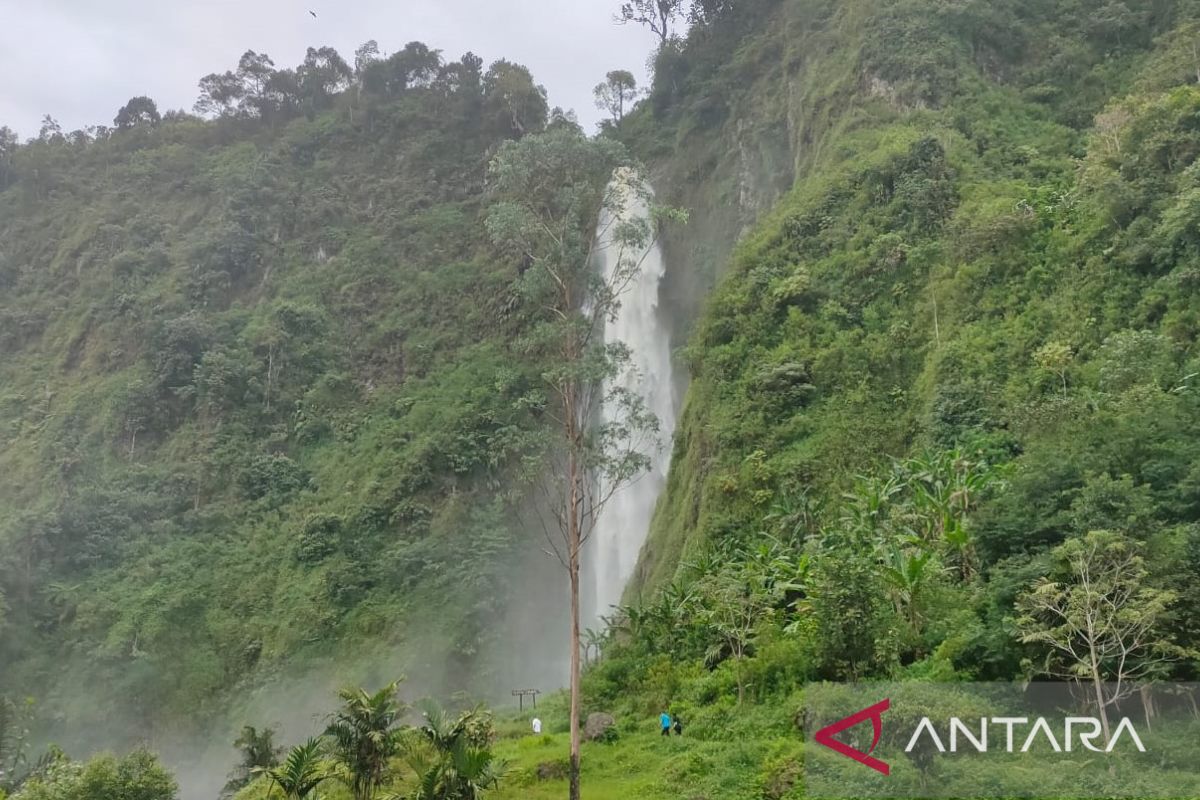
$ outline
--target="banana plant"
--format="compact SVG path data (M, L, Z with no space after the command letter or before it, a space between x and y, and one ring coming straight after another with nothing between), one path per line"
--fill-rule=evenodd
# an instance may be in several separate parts
M887 558L881 569L881 576L889 587L898 614L907 619L914 632L919 633L923 622L921 606L925 589L936 574L937 570L934 552L928 549L907 549L893 544L889 550Z

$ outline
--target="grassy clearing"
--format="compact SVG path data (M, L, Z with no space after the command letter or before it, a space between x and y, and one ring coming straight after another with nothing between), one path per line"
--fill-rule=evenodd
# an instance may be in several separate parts
M722 738L723 731L685 730L685 736L664 738L658 733L656 717L618 720L618 737L612 742L584 743L582 753L582 787L587 800L611 800L685 798L692 800L752 798L799 798L799 737L741 737L732 741ZM569 744L565 717L547 715L542 717L551 733L535 736L529 732L529 714L510 717L498 725L501 737L494 749L497 757L507 762L507 774L499 789L490 796L496 800L514 799L563 798L567 793L566 767Z

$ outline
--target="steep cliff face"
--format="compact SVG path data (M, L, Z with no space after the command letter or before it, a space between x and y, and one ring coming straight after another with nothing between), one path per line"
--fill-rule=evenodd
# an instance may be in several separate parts
M1063 535L1062 515L1102 474L1169 495L1190 467L1151 479L1156 465L1129 451L1084 455L1077 446L1081 428L1097 434L1107 418L1079 395L1102 390L1104 363L1143 331L1175 366L1159 383L1183 379L1194 354L1188 255L1141 254L1173 204L1184 202L1192 153L1185 111L1194 98L1195 9L1183 2L1152 3L898 0L885 3L786 0L742 3L734 13L697 27L680 47L660 54L654 94L624 131L653 165L662 196L693 211L692 225L668 240L670 283L663 300L679 312L681 357L692 375L674 451L675 461L630 598L664 585L683 557L719 540L752 537L781 502L819 505L873 464L928 448L969 447L1035 475L1038 460L1063 447L1079 459L1045 497L1030 484L1016 493L1033 506L984 509L997 556L1031 546L1019 529L1038 530L1044 542ZM1136 174L1161 161L1164 147L1172 153L1160 178ZM1163 499L1162 526L1187 521ZM1068 355L1057 373L1048 364L1055 348ZM1192 426L1191 406L1171 411ZM1060 377L1059 396L1049 391L1053 375Z

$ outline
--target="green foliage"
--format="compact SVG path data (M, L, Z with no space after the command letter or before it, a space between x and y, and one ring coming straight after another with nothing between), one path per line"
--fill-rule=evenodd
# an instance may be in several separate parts
M399 720L405 710L396 698L399 681L395 681L372 694L362 689L343 689L338 693L343 705L331 717L324 734L331 740L333 756L344 771L343 778L357 800L371 800L387 778L389 761L398 753L400 746ZM315 756L316 742L311 742L313 753L302 753L297 762L306 767L304 774L319 782L318 771L309 764Z
M496 203L486 222L495 244L523 257L524 271L521 287L533 309L529 333L520 343L526 354L544 365L541 390L530 392L518 405L546 411L553 427L542 440L532 477L541 484L541 495L533 502L553 553L567 573L570 594L571 798L579 799L581 630L580 579L581 553L613 493L649 469L650 459L644 447L655 442L659 421L646 409L644 399L612 380L629 368L630 355L626 342L604 340L604 326L615 317L623 294L636 277L649 250L657 219L683 215L650 209L650 193L644 181L629 165L623 145L606 137L589 140L569 121L501 147L490 168ZM605 268L596 268L602 256Z
M291 749L281 763L252 770L259 778L235 795L242 800L258 800L280 795L297 800L320 797L385 798L389 800L475 800L498 786L504 774L503 764L492 756L496 733L491 713L479 706L452 716L432 698L419 702L423 721L419 726L404 725L399 721L410 709L397 696L398 681L372 694L363 689L344 689L338 693L343 705L331 717L325 733ZM238 744L245 749L246 761L277 759L268 732L246 728Z
M30 726L32 722L33 700L21 702L0 695L0 791L14 787L19 779L23 778L28 772L28 766Z
M0 465L7 477L0 489L0 692L58 698L45 707L46 737L103 725L114 747L135 742L147 725L203 725L280 671L349 662L405 644L446 657L448 684L465 686L495 639L522 530L506 501L540 412L518 404L541 374L535 356L513 349L526 326L514 261L497 257L484 226L486 163L506 137L541 130L545 98L525 68L503 61L487 71L474 55L452 62L415 43L354 73L330 48L314 48L297 67L285 70L262 53L246 52L234 71L204 78L202 105L211 122L174 114L154 121L146 104L132 101L118 127L75 142L49 124L41 140L20 144L0 136ZM367 81L373 70L386 70L382 88Z
M597 108L608 112L613 123L619 124L623 119L627 109L631 109L638 93L636 78L629 72L625 70L615 70L607 73L605 81L597 85L593 91Z
M495 736L490 715L479 710L465 711L453 720L438 703L430 701L422 704L424 722L417 733L418 742L406 748L406 759L415 776L413 791L405 796L417 800L476 800L498 785L503 773L503 765L495 762L491 749Z
M1160 674L1194 679L1200 631L1185 609L1200 603L1200 403L1197 396L1200 266L1200 92L1195 85L1196 8L1189 2L709 0L692 4L688 37L671 36L684 3L631 3L629 20L655 24L661 36L651 96L595 143L549 112L545 93L523 67L466 56L451 64L418 42L387 58L364 45L353 67L324 47L288 69L251 50L233 70L203 78L199 120L126 107L117 132L66 133L49 117L36 140L23 144L0 128L0 578L0 690L46 693L83 728L121 717L207 719L236 687L253 687L289 665L432 635L446 645L452 682L471 674L507 595L506 560L522 532L505 504L544 446L556 388L604 377L619 351L563 366L547 356L565 328L539 314L557 266L585 267L605 183L629 150L651 165L660 197L695 210L686 233L666 235L676 316L687 321L722 271L683 357L693 373L671 473L640 575L610 633L592 637L583 710L627 710L614 751L636 764L646 748L675 794L682 783L710 796L794 796L796 752L765 742L794 735L795 686L813 678L1013 679L1046 651L1023 610L1033 593L1070 607L1076 596L1064 560L1101 530L1114 551L1137 553L1135 607L1152 613ZM359 795L379 788L399 738L391 707L356 693L337 747ZM457 778L486 775L493 762L424 740L436 789L466 793ZM714 739L677 751L630 728L666 705ZM66 689L111 686L79 719ZM526 777L548 758L536 742L516 748ZM653 796L661 787L609 775L625 796ZM568 310L597 287L576 268Z
M673 469L647 547L629 652L610 646L593 680L607 688L610 674L631 683L654 668L641 651L667 651L666 629L680 642L697 637L679 656L694 659L719 638L657 610L662 597L687 597L694 606L716 602L693 563L745 561L758 544L779 538L793 560L806 559L801 591L773 608L770 641L792 641L810 678L849 679L876 676L1012 678L1033 652L1013 634L1016 598L1042 574L1052 548L1096 528L1118 532L1162 565L1179 561L1198 508L1189 501L1200 412L1192 386L1197 363L1192 198L1197 150L1192 122L1198 96L1184 63L1195 9L1184 2L1085 11L1075 3L938 3L908 0L891 4L796 2L766 4L696 27L686 41L661 51L651 100L621 127L632 147L664 163L660 196L694 198L710 222L734 196L760 221L738 246L685 351L693 377L677 436ZM780 202L772 204L769 173L748 156L774 147L791 166ZM1155 592L1189 592L1195 581L1157 566L1148 579ZM1164 668L1175 678L1194 676L1192 661L1179 657ZM1196 639L1175 627L1171 645L1191 651ZM705 149L718 141L738 159Z
M564 127L505 144L492 162L490 170L495 203L486 221L495 244L529 263L519 287L530 306L541 311L531 316L528 334L517 343L527 356L548 366L542 373L543 386L519 399L519 406L546 409L559 424L554 443L546 443L547 469L555 486L547 495L562 520L579 515L577 499L582 491L590 495L581 519L575 520L574 536L585 538L608 495L648 468L648 457L638 445L657 432L657 421L645 411L643 399L614 389L604 392L604 383L628 367L629 355L623 343L603 341L603 326L619 306L621 295L637 272L653 234L648 221L631 213L639 202L647 202L645 187L632 171L624 147L610 138L587 139L579 131ZM599 274L594 263L601 252L615 264L609 274ZM602 402L607 402L608 422L594 423ZM577 544L566 543L559 558L578 551ZM597 233L595 222L604 208L606 222Z
M85 763L73 762L62 757L37 776L31 779L13 796L13 800L176 800L178 785L152 754L140 749L122 758L106 755L98 756Z
M331 767L322 757L322 742L315 738L311 738L304 743L293 748L279 765L266 769L264 773L270 785L277 788L287 800L306 800L313 797L318 786L333 774Z
M796 184L738 247L686 350L692 374L668 488L655 520L636 601L622 611L619 633L586 678L596 702L649 712L655 703L719 703L753 674L752 700L777 699L811 678L1012 679L1039 655L1014 629L1019 597L1046 575L1058 546L1098 529L1111 530L1155 564L1129 614L1142 607L1155 618L1153 667L1160 676L1194 677L1195 634L1182 629L1163 601L1194 590L1195 580L1182 574L1197 508L1187 501L1198 452L1191 444L1200 415L1191 383L1197 362L1192 269L1193 126L1184 120L1196 107L1181 34L1171 35L1176 51L1151 52L1150 36L1189 21L1194 9L1168 2L1141 13L1135 34L1112 21L1089 27L1074 4L939 4L916 1L877 6L794 2L740 12L746 28L721 20L695 28L686 42L661 50L650 106L634 113L620 133L665 164L667 192L709 203L762 191L767 179L744 155L767 147L773 114L786 115L787 142ZM762 547L778 551L793 588L766 603L742 659L732 658L721 629L702 622L734 613L762 584ZM714 140L743 155L735 164L718 153L698 171L695 161ZM1058 41L1074 61L1072 71L1034 43ZM721 39L737 43L737 59L707 55ZM1144 94L1132 89L1142 68L1162 83ZM1171 58L1177 79L1161 78Z
M1148 571L1136 545L1123 536L1109 531L1092 531L1080 538L1071 539L1051 551L1055 573L1040 580L1018 598L1016 623L1023 642L1040 644L1047 652L1042 671L1072 679L1094 682L1099 692L1103 682L1131 684L1162 675L1181 650L1163 635L1162 623L1177 596L1172 591L1147 586ZM1115 696L1105 702L1116 702Z
M222 791L222 798L231 797L250 783L257 773L267 770L278 765L282 749L275 745L275 730L271 728L258 729L252 726L245 726L233 744L240 752L241 759L230 775Z
M684 10L684 3L680 0L633 0L621 4L620 10L616 18L621 23L636 23L646 27L658 37L661 45L665 46L672 37L675 25Z
M114 122L115 127L119 130L127 130L141 125L155 126L161 122L161 116L153 100L145 96L141 96L133 98L119 110Z

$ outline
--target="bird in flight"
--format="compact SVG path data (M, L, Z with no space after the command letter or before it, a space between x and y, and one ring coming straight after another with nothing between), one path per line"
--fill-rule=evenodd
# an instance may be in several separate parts
M309 14L315 19L317 18L317 15L315 11L309 10Z

